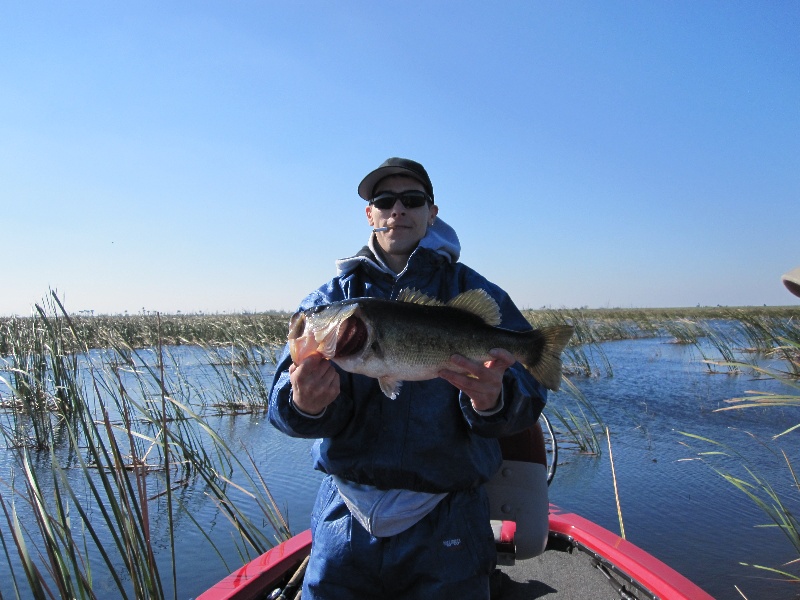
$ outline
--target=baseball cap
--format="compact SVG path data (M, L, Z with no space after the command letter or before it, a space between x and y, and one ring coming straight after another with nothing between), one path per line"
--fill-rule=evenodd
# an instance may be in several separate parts
M361 182L358 187L358 192L359 196L368 201L372 199L375 187L380 180L391 175L401 175L410 177L418 181L424 186L425 190L433 199L434 195L431 181L424 167L419 163L409 159L394 157L386 160L377 168L368 174Z

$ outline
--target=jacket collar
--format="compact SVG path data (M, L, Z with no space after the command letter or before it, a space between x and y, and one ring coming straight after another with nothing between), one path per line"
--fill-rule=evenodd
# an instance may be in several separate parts
M448 262L452 263L457 262L460 256L460 242L454 229L438 217L433 225L429 226L426 234L412 254L404 270L400 273L396 273L390 269L383 259L377 245L375 233L371 234L367 245L352 257L336 260L337 275L342 276L349 274L360 264L365 263L372 267L393 277L398 278L406 272L412 264L417 262L424 254L431 252L442 257Z

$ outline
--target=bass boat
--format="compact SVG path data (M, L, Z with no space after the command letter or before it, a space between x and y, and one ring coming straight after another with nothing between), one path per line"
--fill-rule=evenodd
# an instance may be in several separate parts
M639 547L589 520L549 503L549 529L545 550L541 552L541 540L533 539L536 519L525 500L532 487L530 465L537 463L546 465L548 483L552 480L557 462L557 446L550 423L543 415L543 422L550 438L550 452L546 451L542 428L538 425L526 432L501 440L504 462L497 476L487 484L499 565L492 578L492 600L522 600L544 597L577 599L607 597L612 593L624 600L714 600L711 596L687 578ZM288 600L299 598L305 566L311 551L311 531L306 530L273 548L235 571L199 596L196 600Z

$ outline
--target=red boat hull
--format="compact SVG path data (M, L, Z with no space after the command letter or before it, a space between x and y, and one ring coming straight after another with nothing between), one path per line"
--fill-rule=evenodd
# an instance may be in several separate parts
M685 577L637 546L623 539L602 527L576 514L567 512L551 503L549 520L550 536L575 545L581 550L594 555L601 562L611 567L616 572L625 576L653 597L674 600L715 600L711 596ZM267 552L234 572L199 596L196 600L252 600L275 588L311 551L311 534L309 529Z
M272 589L311 552L311 530L306 530L263 554L232 573L199 596L196 600L250 600L260 597Z
M623 573L652 596L672 600L715 600L711 596L691 581L664 563L642 549L602 527L576 514L566 512L551 503L549 521L550 535L562 536L577 543L582 549L595 555L601 560L613 566L617 572Z

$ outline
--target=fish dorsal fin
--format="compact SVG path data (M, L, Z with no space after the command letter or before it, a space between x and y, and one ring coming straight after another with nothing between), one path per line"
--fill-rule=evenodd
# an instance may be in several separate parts
M417 304L429 306L444 306L444 303L437 299L427 295L413 288L403 288L398 294L397 301Z
M413 288L403 288L396 297L398 301L430 306L445 306L467 311L479 317L487 324L495 327L500 325L501 321L500 310L495 300L483 289L474 289L463 292L450 300L446 304Z
M496 327L500 325L502 319L499 307L496 301L483 289L474 289L463 292L447 302L447 306L467 311L480 317L486 324Z

